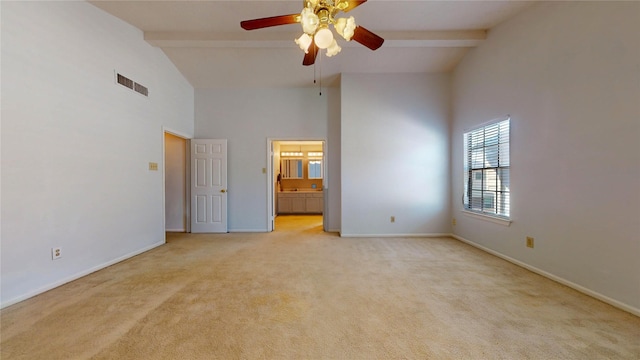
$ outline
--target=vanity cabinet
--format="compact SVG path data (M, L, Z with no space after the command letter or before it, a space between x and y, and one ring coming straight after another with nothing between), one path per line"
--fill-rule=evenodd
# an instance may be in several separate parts
M323 191L310 191L308 192L304 191L288 192L278 192L278 214L322 214L323 210Z

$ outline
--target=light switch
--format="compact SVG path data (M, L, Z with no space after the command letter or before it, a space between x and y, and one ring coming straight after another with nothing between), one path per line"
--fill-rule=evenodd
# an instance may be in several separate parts
M153 162L149 162L149 170L152 171L157 171L158 169L158 163Z

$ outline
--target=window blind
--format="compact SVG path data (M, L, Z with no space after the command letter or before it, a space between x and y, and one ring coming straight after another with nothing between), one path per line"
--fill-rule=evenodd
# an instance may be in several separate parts
M463 202L466 210L506 218L510 217L510 158L509 154L510 134L510 118L484 126L469 132L464 133L465 159L465 188Z

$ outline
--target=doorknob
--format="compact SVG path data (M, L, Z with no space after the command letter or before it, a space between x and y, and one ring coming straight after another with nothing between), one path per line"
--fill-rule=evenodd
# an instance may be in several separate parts
M226 189L221 189L220 192L222 193L226 193Z

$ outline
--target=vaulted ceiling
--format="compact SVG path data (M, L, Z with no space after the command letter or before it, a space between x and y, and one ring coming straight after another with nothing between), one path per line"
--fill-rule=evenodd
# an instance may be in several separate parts
M448 72L454 69L467 51L482 42L490 29L531 5L532 1L426 1L422 0L400 1L370 0L348 13L355 17L356 23L386 39L380 50L372 51L355 42L338 41L343 51L329 59L323 54L319 55L314 66L302 66L304 54L293 41L302 34L300 24L294 24L249 31L244 30L239 26L242 20L297 13L301 11L304 2L297 0L275 1L258 1L237 0L229 1L207 0L196 1L188 0L167 1L95 0L92 4L142 30L146 41L161 48L192 85L196 88L249 87L296 87L313 86L314 77L328 85L341 73L379 73Z

